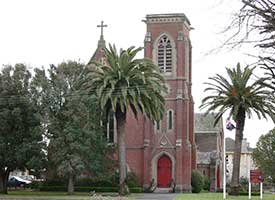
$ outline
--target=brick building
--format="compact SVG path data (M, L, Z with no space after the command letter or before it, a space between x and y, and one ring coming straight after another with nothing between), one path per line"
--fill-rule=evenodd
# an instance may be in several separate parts
M165 78L168 89L168 93L165 97L166 101L166 113L161 121L154 122L140 114L137 121L132 113L127 114L126 135L126 141L128 170L135 172L138 176L144 188L149 188L155 186L158 188L168 188L173 187L177 191L191 191L191 171L196 168L196 148L194 134L194 116L192 92L191 88L192 84L192 60L192 49L189 34L191 29L189 20L184 14L159 14L147 15L145 20L143 20L147 28L144 43L144 49L145 57L150 58L158 65ZM92 59L102 60L102 49L105 45L102 33L97 49ZM116 135L114 131L114 136L110 136L110 131L107 131L107 138L116 139ZM114 128L116 124L114 121Z
M210 191L216 191L222 189L223 179L223 147L224 143L223 139L224 137L223 124L222 120L218 121L217 125L214 127L214 114L205 115L201 113L195 113L195 140L197 147L197 168L204 176L208 176L210 179Z

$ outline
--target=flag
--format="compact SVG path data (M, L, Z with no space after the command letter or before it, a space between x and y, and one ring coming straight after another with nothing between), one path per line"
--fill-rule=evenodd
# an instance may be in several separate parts
M234 128L235 130L235 125L231 123L230 119L228 118L227 117L226 124L226 129L230 130L231 132Z

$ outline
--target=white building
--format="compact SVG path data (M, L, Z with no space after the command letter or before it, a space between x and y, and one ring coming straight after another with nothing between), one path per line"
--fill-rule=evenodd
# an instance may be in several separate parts
M241 154L240 169L240 177L249 178L250 172L251 169L255 169L256 167L254 163L253 164L252 154L252 150L253 150L249 145L246 138L244 138L242 142ZM230 182L232 177L233 165L233 158L235 141L234 140L230 138L226 138L226 149L227 167L226 165L227 171L227 182Z

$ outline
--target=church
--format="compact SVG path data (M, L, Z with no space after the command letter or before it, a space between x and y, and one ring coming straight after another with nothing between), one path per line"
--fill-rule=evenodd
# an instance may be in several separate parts
M155 122L140 114L137 121L132 113L128 113L126 121L126 144L127 170L135 173L138 177L144 189L157 188L170 188L177 192L191 191L191 174L192 170L197 169L197 156L194 129L194 104L192 94L192 47L190 37L190 31L192 28L188 19L183 13L178 13L174 14L153 14L147 15L143 21L146 26L146 30L144 42L144 56L153 60L158 67L165 78L168 91L165 97L166 103L166 113L161 121ZM101 34L97 49L94 54L91 60L101 60L104 56L104 51L105 43L102 30L104 26L103 22L97 27L101 27ZM116 131L112 131L111 126L116 130L116 120L107 124L107 137L110 142L116 141Z

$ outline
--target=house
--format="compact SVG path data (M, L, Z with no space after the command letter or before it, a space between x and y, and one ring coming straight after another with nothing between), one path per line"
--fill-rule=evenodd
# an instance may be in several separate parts
M224 136L223 125L222 119L218 121L217 125L214 127L214 115L210 114L206 115L202 113L195 113L195 140L197 147L197 168L204 176L208 176L210 179L210 191L216 191L222 189L223 183L223 140Z
M249 179L250 174L250 170L256 169L255 163L253 162L252 155L253 148L251 148L246 138L243 138L242 142L241 151L240 170L240 179L241 177ZM232 177L233 165L233 158L234 150L235 140L234 140L230 138L226 138L226 159L227 179L227 183L230 183Z

